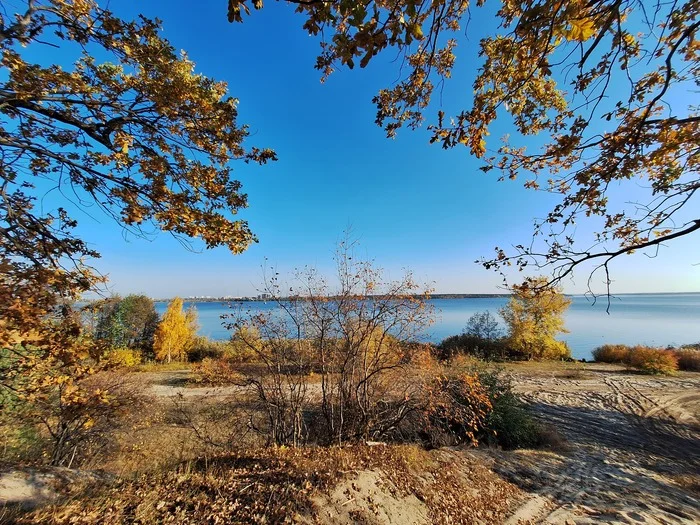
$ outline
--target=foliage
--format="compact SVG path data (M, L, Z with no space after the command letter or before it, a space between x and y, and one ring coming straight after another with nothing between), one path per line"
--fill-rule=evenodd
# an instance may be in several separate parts
M678 360L672 351L641 346L636 346L630 349L628 360L629 365L640 370L645 373L652 374L674 374L678 369Z
M461 354L471 355L486 360L500 360L510 357L510 351L508 347L506 339L497 339L493 340L480 338L480 337L464 333L447 337L436 346L435 350L438 357L443 360L449 360Z
M435 430L450 437L457 443L470 443L474 445L478 444L477 433L484 428L493 406L487 390L481 382L477 374L462 373L453 377L445 375L436 377L426 388L426 401L422 409L425 420L424 426L431 439L433 445L442 443L436 442Z
M187 311L183 311L183 300L177 296L169 303L166 311L157 327L154 338L154 348L156 359L169 363L173 360L178 361L187 361L188 352L192 349L196 341L196 334L198 329L197 320L197 313L195 307L190 307Z
M628 361L630 348L625 345L613 344L607 344L596 348L592 352L594 360L598 362L613 363L624 363Z
M228 327L237 331L236 338L246 344L264 366L248 376L248 382L255 389L267 420L258 428L267 435L269 441L279 444L299 444L306 440L308 429L304 415L310 401L307 375L312 371L319 373L321 386L321 410L325 431L321 441L341 443L346 440L369 439L393 430L409 409L418 385L410 383L405 376L412 355L420 351L420 346L405 344L431 322L432 314L424 295L415 296L420 288L409 273L395 282L384 281L382 272L366 261L359 261L353 254L354 244L346 240L340 243L336 256L338 288L333 290L313 268L306 268L295 275L297 286L282 285L276 274L265 282L265 291L280 308L252 315L243 311L233 314Z
M535 224L533 242L518 245L511 254L497 247L495 259L481 261L488 268L552 266L551 285L589 261L598 265L609 287L608 263L616 257L645 248L658 249L661 244L700 230L700 222L692 202L698 188L699 114L693 90L700 72L698 38L700 6L696 0L677 2L618 0L569 1L551 0L505 0L492 10L489 2L458 0L419 2L411 0L355 2L290 0L304 19L304 30L321 38L321 50L315 65L325 78L339 67L364 67L382 53L396 59L399 82L380 90L374 101L377 107L376 121L391 138L404 124L415 129L428 116L431 140L447 149L463 147L485 162L482 171L498 170L501 179L525 178L524 187L543 190L562 196L553 209ZM449 115L430 105L431 95L453 76L459 45L466 45L461 58L479 56L482 62L463 108ZM247 0L229 0L229 21L241 21ZM596 232L590 239L573 230L586 217L592 222ZM485 32L474 50L466 33L471 22ZM494 129L502 133L506 133L495 148L487 138ZM614 198L616 187L621 187L622 200ZM640 195L630 204L627 194ZM262 1L253 1L255 8L262 8Z
M494 443L506 449L525 448L532 448L540 445L542 428L535 420L522 402L513 391L511 381L505 378L497 371L490 372L482 371L479 375L481 383L487 388L489 398L492 404L492 408L484 425L483 439L488 443Z
M217 359L223 356L225 351L228 347L228 343L224 341L214 341L205 336L196 336L188 353L188 358L190 362L198 363L207 358Z
M225 355L227 359L233 362L242 363L256 361L259 352L263 350L262 342L260 339L260 333L255 329L250 326L239 326L234 332L226 349Z
M468 320L465 328L463 332L464 334L488 341L493 341L503 337L503 331L499 325L498 321L489 310L488 311L474 313Z
M108 350L104 357L104 363L106 367L125 368L132 368L141 364L142 360L142 355L140 351L136 349L125 347L115 348Z
M614 363L623 363L630 367L638 369L646 373L655 374L671 374L678 370L681 357L680 353L676 350L655 348L639 345L634 346L620 345L603 345L593 351L594 359L599 362Z
M244 383L242 374L236 370L235 366L228 360L223 358L205 357L201 362L195 364L192 369L193 377L193 382L210 385L221 385L240 384Z
M459 353L473 355L488 360L496 360L505 358L509 354L506 342L503 338L503 332L494 316L488 311L476 313L470 317L462 334L451 336L443 340L436 348L437 354L440 359L450 359Z
M126 410L138 408L139 400L127 386L121 376L102 373L97 374L85 365L62 376L51 363L45 364L36 365L44 376L43 380L35 380L32 375L26 374L18 378L15 391L8 395L9 406L4 404L3 417L28 435L37 441L33 447L34 453L42 452L40 456L22 458L26 460L46 462L52 465L77 465L89 458L99 449L110 445L108 435L119 423L119 418Z
M93 337L110 348L123 347L142 350L148 353L152 352L154 335L158 321L158 317L153 300L144 295L129 295L123 298L118 296L93 302L84 308L90 317L91 324L95 327L92 331Z
M34 0L15 3L0 13L0 174L0 306L0 388L20 387L28 389L22 395L33 396L35 380L45 377L63 390L80 382L89 369L81 364L87 353L95 357L100 351L81 335L81 322L72 307L82 294L103 282L85 261L99 255L73 233L77 223L67 209L36 208L35 203L45 190L67 193L76 206L97 206L134 234L143 234L147 225L181 236L200 238L209 247L224 245L237 254L255 240L246 223L231 217L248 203L237 181L231 179L230 161L237 159L262 163L276 158L272 150L244 149L242 144L249 131L237 123L236 101L228 96L226 85L194 72L193 63L161 37L159 23L143 18L125 22L90 0ZM60 63L45 60L49 56Z
M530 359L534 358L543 359L557 359L569 357L569 350L566 344L554 338L561 332L565 332L563 315L572 301L563 295L560 288L544 287L547 278L540 277L532 279L527 279L524 284L514 287L514 295L510 300L507 306L500 311L509 329L508 340L508 346L513 350Z

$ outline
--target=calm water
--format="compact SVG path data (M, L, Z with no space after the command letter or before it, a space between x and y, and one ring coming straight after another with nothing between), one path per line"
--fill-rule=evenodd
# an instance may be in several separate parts
M612 299L610 314L605 313L607 303L604 297L594 304L582 296L574 296L572 304L565 317L568 333L560 337L570 345L574 358L590 358L592 349L604 343L643 344L659 346L676 345L700 342L700 293L686 294L653 294L623 295ZM470 298L466 299L437 299L430 301L436 307L436 321L426 333L426 340L437 343L444 338L461 332L470 316L475 313L488 310L497 316L498 310L507 303L507 298ZM193 303L198 311L201 335L205 335L213 339L226 339L231 335L222 326L220 316L231 311L225 303ZM253 311L274 308L273 303L247 302L243 306ZM156 303L157 311L163 314L167 303Z

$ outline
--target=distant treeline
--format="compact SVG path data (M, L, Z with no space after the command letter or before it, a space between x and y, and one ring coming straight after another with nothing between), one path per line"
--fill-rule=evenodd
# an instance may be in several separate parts
M271 297L266 298L250 297L225 297L188 297L182 299L186 302L241 302L268 301L277 300ZM502 293L504 294L429 294L430 299L476 299L499 298L510 298L512 294ZM166 298L154 298L154 302L168 302L172 299ZM283 297L278 300L287 301L291 299L303 299L303 297ZM424 295L412 295L417 298ZM373 297L379 298L382 296L374 296Z

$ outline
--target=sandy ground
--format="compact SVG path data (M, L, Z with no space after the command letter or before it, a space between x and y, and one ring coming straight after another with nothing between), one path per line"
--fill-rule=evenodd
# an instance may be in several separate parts
M587 365L583 380L560 378L554 371L549 375L511 369L516 389L532 407L540 419L558 429L568 439L567 450L557 453L538 451L519 451L508 453L489 451L478 451L491 462L493 469L528 492L529 496L509 523L606 523L700 523L700 374L685 373L671 379L631 374L616 366Z

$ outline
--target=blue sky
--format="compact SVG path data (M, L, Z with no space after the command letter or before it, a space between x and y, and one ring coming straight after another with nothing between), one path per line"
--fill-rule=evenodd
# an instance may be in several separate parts
M252 134L247 144L275 148L280 161L263 167L239 164L233 173L242 183L251 207L241 213L261 241L242 255L233 256L223 248L194 254L166 233L149 240L126 236L116 223L99 214L75 216L80 222L78 233L103 254L96 266L110 277L112 291L123 293L140 292L159 297L178 295L253 295L261 280L261 264L276 266L282 273L309 263L330 274L334 245L349 226L361 243L361 255L375 260L392 277L407 267L441 293L499 293L500 276L473 263L481 256L491 256L493 247L528 242L533 218L545 215L555 201L553 196L523 189L522 181L500 182L478 170L480 163L463 149L448 151L429 143L427 130L404 130L392 141L374 123L373 94L396 79L397 65L389 54L373 62L366 70L338 71L323 85L313 66L318 49L317 41L301 31L302 20L282 3L267 2L265 9L246 18L244 25L226 22L226 1L182 2L151 1L134 3L114 0L109 8L128 19L139 13L163 19L164 35L178 48L185 49L201 73L229 83L231 95L239 99L240 123L249 123ZM700 291L700 249L692 239L684 239L665 249L654 259L639 255L622 259L612 266L615 292ZM458 70L443 92L444 107L448 113L471 95L471 81L477 65L475 48L480 28L473 24L469 34L471 45L458 51ZM587 274L583 271L577 281L564 283L567 292L583 291Z

